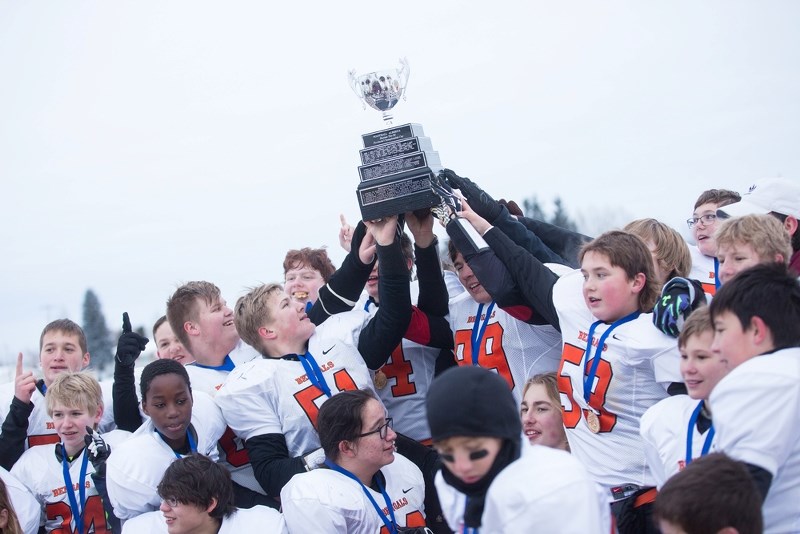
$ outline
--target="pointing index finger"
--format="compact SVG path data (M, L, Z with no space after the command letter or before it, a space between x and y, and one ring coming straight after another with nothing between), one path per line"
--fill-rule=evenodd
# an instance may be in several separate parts
M23 370L23 353L19 351L17 362L16 364L15 377L19 377L22 374Z
M129 318L128 312L124 312L123 315L123 321L122 332L124 333L128 333L132 332L131 324Z

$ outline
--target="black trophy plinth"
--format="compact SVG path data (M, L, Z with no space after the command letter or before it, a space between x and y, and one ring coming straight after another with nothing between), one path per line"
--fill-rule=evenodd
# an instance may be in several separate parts
M359 151L362 165L358 167L360 182L357 188L357 196L363 220L373 220L410 211L432 207L440 203L440 198L431 190L431 179L442 169L438 155L432 148L430 141L424 134L420 124L407 124L363 135L362 138L365 149Z

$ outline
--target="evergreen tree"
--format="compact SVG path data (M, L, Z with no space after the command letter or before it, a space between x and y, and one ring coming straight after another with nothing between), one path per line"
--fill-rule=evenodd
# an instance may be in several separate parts
M567 214L560 197L556 197L554 201L555 207L555 212L553 217L550 221L551 224L572 231L577 231L576 223L571 220Z
M546 221L546 218L544 212L541 207L536 196L534 196L528 199L523 200L523 210L526 217L542 221Z
M91 355L91 361L94 367L102 371L107 366L113 366L114 350L114 345L101 308L99 300L92 289L87 289L84 299L83 306L83 329L87 339L88 349Z

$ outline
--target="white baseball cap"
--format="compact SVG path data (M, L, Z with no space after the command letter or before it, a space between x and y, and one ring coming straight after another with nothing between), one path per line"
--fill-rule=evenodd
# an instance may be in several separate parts
M773 178L759 181L750 187L748 192L742 195L742 199L738 202L721 207L717 211L718 215L724 217L737 217L750 214L766 214L771 212L794 217L800 220L800 184L783 178Z

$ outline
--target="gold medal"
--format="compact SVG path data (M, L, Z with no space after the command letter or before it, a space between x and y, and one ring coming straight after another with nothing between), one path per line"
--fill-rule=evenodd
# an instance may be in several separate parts
M599 418L597 414L590 410L584 410L587 425L590 431L595 434L599 433L600 429L600 422Z
M388 380L386 374L382 370L378 370L374 375L373 380L374 384L377 389L383 389L386 385Z

